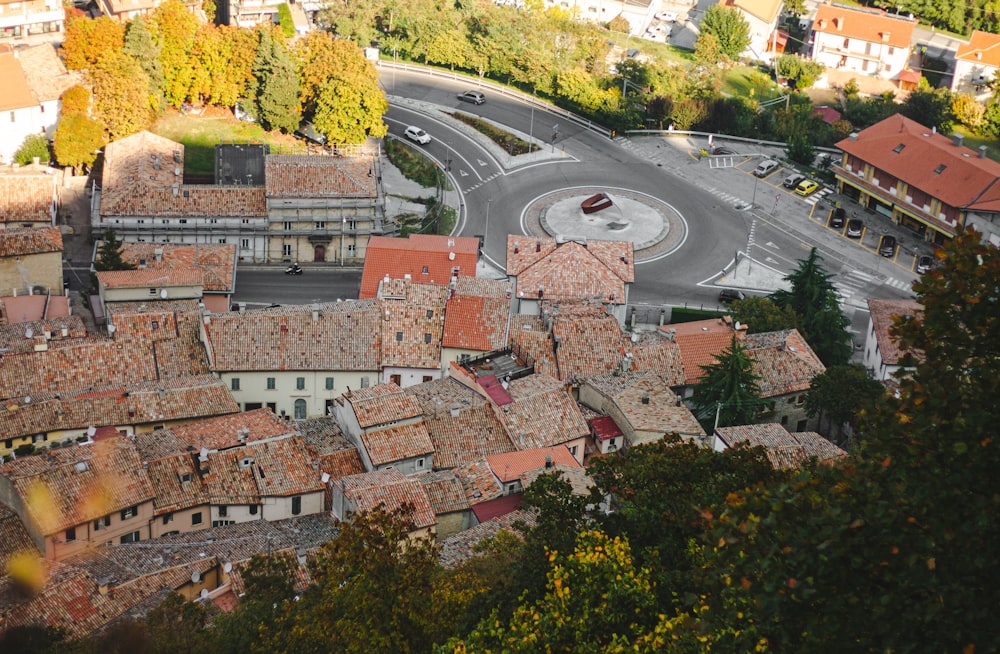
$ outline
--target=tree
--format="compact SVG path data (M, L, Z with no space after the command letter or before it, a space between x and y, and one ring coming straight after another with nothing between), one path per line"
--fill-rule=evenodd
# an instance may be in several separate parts
M719 38L713 33L702 31L699 35L695 43L694 58L699 64L705 66L715 66L719 61L723 60L725 56L722 50Z
M122 24L106 16L102 16L96 19L85 17L77 17L67 20L65 36L62 46L63 60L68 70L88 69L104 56L121 51L124 43L124 28Z
M787 142L786 151L790 159L806 166L811 166L815 159L815 149L812 143L805 137L795 137Z
M750 44L750 30L749 25L737 9L720 5L712 5L705 13L700 26L703 34L712 34L718 41L719 52L731 60L738 60Z
M631 26L627 19L622 15L618 14L608 22L608 29L611 31L623 33L629 33L631 30Z
M61 100L61 116L65 117L71 114L78 114L89 115L91 103L91 93L89 89L84 86L77 84L67 89L63 94Z
M13 161L21 165L31 164L36 156L40 162L47 165L50 158L49 154L48 139L44 133L28 135L13 156Z
M780 308L790 307L796 313L800 330L810 346L825 365L846 364L852 352L852 340L847 328L851 322L841 311L835 287L830 281L830 276L820 265L821 257L813 247L808 257L800 261L797 269L784 278L791 286L790 290L780 289L771 294L770 299Z
M956 120L973 131L978 133L983 124L985 110L985 106L977 101L969 93L958 93L954 95L952 103L952 112Z
M255 554L243 568L244 594L235 610L214 620L211 635L212 650L223 654L243 654L257 650L258 634L262 626L274 623L284 612L286 603L293 600L295 593L294 584L296 563L288 551L264 554Z
M870 411L885 393L885 388L881 383L874 379L868 369L858 364L832 366L811 380L810 388L805 397L806 409L810 416L821 416L820 424L822 425L824 416L834 428L838 443L845 424L855 428L859 419L866 411Z
M97 256L94 265L95 271L131 270L135 270L136 266L126 261L122 257L122 242L118 240L116 234L113 230L109 229L104 232L103 241L98 249Z
M166 0L154 10L151 20L163 75L163 92L167 102L177 107L190 98L195 66L195 61L192 55L195 37L199 24L197 17L179 0Z
M95 66L92 73L95 103L94 110L95 115L106 128L110 140L116 140L147 128L152 120L148 79L140 66L135 60L121 52L106 54Z
M763 333L775 331L780 331L797 327L798 317L790 306L780 307L766 297L751 296L745 299L733 302L731 306L733 318L747 327L747 334Z
M806 8L803 0L784 0L783 7L784 12L797 18L805 14L806 12Z
M694 386L694 396L692 400L696 414L708 432L713 425L724 426L748 424L753 422L762 404L759 394L758 376L753 372L751 359L745 348L734 336L729 346L719 354L715 363L705 366L700 366L703 372L702 379Z
M207 614L203 605L187 601L176 592L171 592L160 604L146 615L144 621L149 642L148 650L152 654L172 654L178 652L193 654L209 650L205 645Z
M259 44L253 66L254 83L248 85L249 90L255 91L256 115L265 128L291 132L299 126L301 119L299 103L300 87L295 65L285 45L272 30L261 28L259 32Z
M164 82L162 64L159 58L161 53L161 47L155 43L149 29L141 16L137 16L127 23L125 34L123 52L134 59L144 71L149 81L149 92L152 97L161 95Z
M91 166L97 158L97 151L105 144L104 137L104 125L86 115L78 113L63 114L54 134L54 143L53 148L56 159L61 166L68 166L76 170L83 166Z
M936 127L941 133L948 134L953 130L955 116L952 111L952 94L948 89L944 88L936 89L917 89L912 92L899 108L901 114L927 127Z

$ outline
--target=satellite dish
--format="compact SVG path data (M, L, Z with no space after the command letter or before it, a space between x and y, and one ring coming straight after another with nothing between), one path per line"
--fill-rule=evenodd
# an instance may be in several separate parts
M202 589L200 593L200 598L203 600L207 600L209 596L209 591L206 589Z
M201 579L201 575L198 571L194 571L191 576L191 582L194 583L199 583Z
M232 570L232 563L228 561L226 561L223 565L223 569L225 573L230 573Z
M167 290L165 289L161 289L159 294L162 300L163 299L167 299L168 295Z
M329 482L330 478L330 476L328 473L324 472L321 477L321 483L325 484Z

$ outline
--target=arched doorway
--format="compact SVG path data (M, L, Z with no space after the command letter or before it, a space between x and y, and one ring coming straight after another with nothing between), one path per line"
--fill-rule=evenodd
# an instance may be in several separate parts
M325 262L325 254L326 250L325 246L321 245L316 245L314 248L314 262Z

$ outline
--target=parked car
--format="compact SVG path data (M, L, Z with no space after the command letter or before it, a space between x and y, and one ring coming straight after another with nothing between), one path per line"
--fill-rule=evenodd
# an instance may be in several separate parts
M740 301L746 299L745 293L736 289L722 289L719 294L719 301L724 304L727 304L736 301Z
M304 121L294 133L296 137L301 138L312 143L319 145L326 145L327 141L326 135L317 132L313 124L308 121Z
M797 187L799 183L805 180L805 176L801 174L795 173L785 178L783 182L783 186L789 189L793 189Z
M929 271L934 265L934 258L930 255L922 255L917 259L916 269L915 269L918 274L923 274Z
M781 165L777 161L768 159L760 163L753 172L756 177L761 178L766 177L779 167Z
M819 184L815 181L810 179L805 179L798 184L795 189L795 193L801 196L807 196L813 193L819 188Z
M666 11L655 14L654 18L658 20L669 22L675 22L679 16L676 12Z
M404 130L404 135L412 141L425 145L431 142L431 136L422 129L415 126L409 126Z
M473 90L458 94L458 99L462 101L469 102L478 105L485 103L485 97L483 93Z
M865 227L863 222L861 219L853 218L847 223L846 236L853 238L861 238Z
M878 252L881 256L891 258L896 254L897 241L895 237L891 235L884 235L881 240Z
M841 207L836 207L829 221L829 227L835 229L841 229L844 227L846 220L846 211Z

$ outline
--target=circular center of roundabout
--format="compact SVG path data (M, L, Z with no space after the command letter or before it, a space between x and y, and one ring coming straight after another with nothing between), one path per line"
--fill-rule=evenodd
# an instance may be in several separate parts
M657 258L670 253L683 243L688 228L681 214L669 204L646 194L627 189L603 187L577 187L552 192L535 198L524 210L524 224L528 235L597 240L628 241L633 243L635 260L640 262Z

